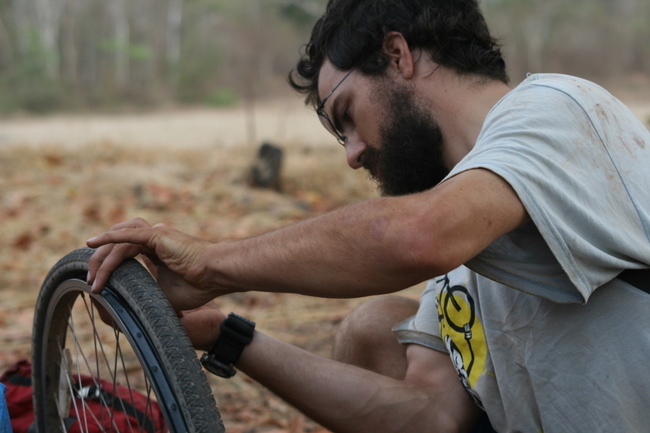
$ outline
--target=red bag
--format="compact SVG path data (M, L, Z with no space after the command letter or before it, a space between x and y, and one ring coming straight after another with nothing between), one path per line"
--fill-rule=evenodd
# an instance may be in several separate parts
M66 421L68 433L75 433L86 432L126 432L137 431L141 428L148 433L161 433L166 431L166 426L162 411L157 402L149 400L143 394L120 385L113 387L112 383L85 375L75 376L76 388L70 406L70 415ZM28 361L20 361L0 376L0 382L6 385L6 401L14 433L30 433L35 431L35 418L32 398L31 365Z

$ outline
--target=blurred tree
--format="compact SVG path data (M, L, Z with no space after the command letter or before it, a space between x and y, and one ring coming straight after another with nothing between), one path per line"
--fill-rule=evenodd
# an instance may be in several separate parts
M59 76L59 69L60 65L59 58L59 39L61 19L66 0L35 0L34 2L25 2L32 6L32 11L37 29L40 36L43 49L46 77L51 80L56 80Z
M182 30L183 12L183 0L168 0L167 9L166 49L167 77L170 95L176 95L176 87L178 76L181 58Z
M589 78L617 77L636 72L650 74L650 70L642 59L648 56L647 48L650 41L650 3L646 0L575 0L571 2L560 0L483 0L482 5L489 23L500 37L508 61L511 77L517 81L523 78L527 72L546 72L550 71L571 73Z
M302 45L307 41L313 24L324 11L326 0L0 0L0 112L21 109L44 111L60 108L101 108L124 105L149 106L164 103L246 103L250 111L254 112L254 100L288 91L285 81L287 73L295 66ZM623 78L631 74L650 76L650 0L480 0L488 21L502 42L513 82L518 82L529 72L564 72L592 78Z
M114 35L113 40L114 44L112 48L114 52L115 78L116 87L120 91L124 91L128 83L129 75L129 56L130 34L130 27L127 16L125 0L110 0L113 23Z
M311 25L319 18L324 9L323 2L313 1L315 0L305 1L293 0L295 1L287 1L283 2L279 5L279 9L281 16L298 26L303 28L307 28L311 29Z

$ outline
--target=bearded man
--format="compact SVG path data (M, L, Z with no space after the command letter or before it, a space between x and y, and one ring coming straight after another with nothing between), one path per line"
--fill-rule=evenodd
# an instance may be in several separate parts
M623 104L594 83L566 75L536 73L511 90L503 59L475 0L330 0L290 81L344 148L351 169L366 168L385 195L254 238L212 244L142 220L127 221L87 242L98 249L90 263L89 281L98 292L122 260L142 253L153 261L160 283L175 308L183 313L181 320L196 347L210 352L203 361L210 370L228 377L233 364L333 432L469 432L648 431L650 391L645 365L650 346L650 303L648 270L650 263L650 133ZM392 293L428 280L420 303L394 296L377 297L349 315L335 339L334 359L322 358L262 334L243 318L222 315L210 301L223 294L253 290L327 297L357 297ZM221 324L250 333L250 344L228 342L218 329ZM229 343L238 356L228 361L212 348Z

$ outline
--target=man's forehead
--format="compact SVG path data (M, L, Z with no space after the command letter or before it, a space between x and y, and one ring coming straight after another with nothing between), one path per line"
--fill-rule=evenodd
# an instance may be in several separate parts
M341 80L347 73L338 69L333 66L327 59L323 64L320 70L318 80L318 90L319 100L322 101Z

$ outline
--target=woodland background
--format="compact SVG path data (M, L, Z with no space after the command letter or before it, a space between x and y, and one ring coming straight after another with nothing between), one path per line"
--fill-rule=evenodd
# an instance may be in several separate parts
M7 112L22 110L45 112L63 109L112 109L126 106L149 107L178 103L223 105L270 96L286 91L283 81L295 63L300 47L307 41L312 25L325 9L326 0L0 0L0 104L0 110ZM650 75L650 1L641 0L482 0L481 5L495 34L502 39L513 82L519 82L527 72L564 72L600 80L623 80L635 74Z
M325 10L325 0L0 0L0 371L20 359L29 358L34 303L44 276L59 258L116 223L139 215L153 223L164 222L190 234L214 241L252 236L377 195L363 173L347 169L343 152L286 83L286 74L292 69L315 20ZM482 6L495 34L501 39L513 85L522 80L527 72L564 72L595 80L625 101L642 121L650 126L650 0L482 0ZM290 295L249 293L219 299L224 312L235 311L256 321L265 332L327 357L333 333L343 317L362 300L321 300ZM230 381L209 378L230 433L324 432L320 428L240 373ZM280 191L254 188L247 181L258 146L264 140L283 147L285 156ZM407 289L403 294L417 299L422 287Z

